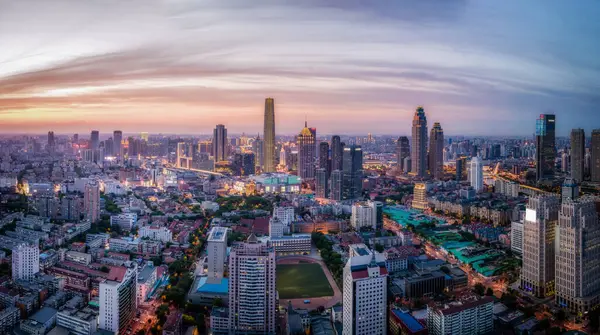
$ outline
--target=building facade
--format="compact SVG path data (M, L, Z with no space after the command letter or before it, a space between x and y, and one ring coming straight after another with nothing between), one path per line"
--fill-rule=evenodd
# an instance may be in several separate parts
M100 305L99 312L99 328L105 330L117 333L124 333L129 324L133 321L137 311L137 296L136 292L137 276L137 266L133 263L128 263L128 266L112 267L105 281L101 282L99 286L99 301Z
M412 166L410 171L418 177L425 177L427 170L427 122L424 110L422 107L418 107L413 117L412 132L412 139L411 162Z
M214 162L226 161L228 154L228 145L227 130L224 125L218 124L213 132L213 142L212 140L213 149L212 153L214 157Z
M556 155L555 127L556 117L552 114L541 114L536 123L536 177L538 181L541 180L550 179L554 178L555 163Z
M275 149L275 123L274 100L273 98L266 98L265 102L264 123L263 133L264 143L264 157L263 168L263 172L276 172L275 167L276 166L275 161L276 150Z
M570 157L571 161L571 177L575 179L579 183L584 182L584 169L585 147L585 133L583 129L580 128L576 129L572 129L570 137L571 153Z
M342 186L342 200L356 199L362 196L363 154L361 146L352 145L344 147L343 152L343 163Z
M478 193L482 191L484 187L483 180L483 165L479 157L473 157L469 164L469 178L470 184Z
M433 179L442 179L444 173L443 168L444 163L443 161L444 139L444 135L443 130L439 122L435 122L432 128L429 139L429 156L428 154L429 162L428 166L429 168L429 172Z
M12 276L13 280L30 280L34 278L34 275L40 271L40 256L39 247L35 245L23 243L15 247L12 251Z
M428 306L427 327L430 335L444 335L448 334L457 335L466 335L489 334L494 331L493 316L493 297L484 297L473 301L455 302L449 305L437 306Z
M316 146L315 142L315 138L313 132L308 128L305 122L305 126L297 137L298 155L298 176L304 180L309 179L314 179L315 175Z
M401 171L405 173L409 172L404 164L405 158L410 157L410 145L408 137L404 136L400 136L397 141L396 147L396 151L397 165Z

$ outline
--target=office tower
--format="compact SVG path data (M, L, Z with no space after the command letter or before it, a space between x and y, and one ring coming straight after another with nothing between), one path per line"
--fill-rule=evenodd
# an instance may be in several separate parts
M481 192L484 186L483 183L483 165L481 161L478 157L473 157L469 164L469 180L470 184L477 192Z
M551 114L541 114L536 123L536 177L538 181L543 180L552 179L554 176L554 169L556 153L555 142L555 115Z
M84 210L87 218L91 223L95 223L99 220L100 212L100 192L99 185L96 181L92 181L85 185L84 192Z
M276 217L272 217L269 221L269 236L271 239L275 238L279 238L284 236L286 226L285 225L280 219Z
M373 227L377 230L379 230L383 229L383 218L384 220L383 213L383 203L378 201L368 201L369 206L372 208L375 216L375 222L374 220L375 227Z
M213 147L213 151L212 153L214 157L215 162L226 161L228 154L228 149L227 130L223 124L218 124L214 130L213 135L213 139L212 143Z
M513 221L511 224L511 250L515 253L519 254L520 256L523 252L523 234L524 230L522 221Z
M405 173L408 172L405 165L404 164L405 158L410 156L410 144L408 138L405 136L400 136L397 141L396 149L397 161L398 168Z
M362 196L363 156L362 147L355 145L344 147L343 154L343 165L342 196L343 200L360 198Z
M571 177L580 183L584 181L584 168L585 146L585 133L583 129L579 128L580 129L573 129L571 133L570 141L571 149Z
M297 137L298 155L298 176L303 179L313 179L315 175L315 163L316 157L315 148L315 140L314 133L307 126L305 121L305 126Z
M414 115L412 130L412 148L411 152L412 156L412 173L420 177L425 177L427 170L427 122L423 107L418 107Z
M429 156L428 154L429 162L429 167L430 175L435 179L441 179L443 176L443 159L444 139L443 130L439 122L435 122L431 130L429 141Z
M99 300L100 304L99 311L99 328L119 334L124 334L127 328L136 316L137 308L137 297L136 293L137 277L137 267L135 262L127 262L125 266L112 267L106 278L99 286Z
M404 172L407 173L412 172L412 159L409 155L408 157L405 157L403 163Z
M177 144L176 155L177 159L176 166L178 168L187 168L187 160L186 162L187 154L187 147L185 142L178 142Z
M12 249L12 280L29 280L33 279L34 275L40 271L39 262L39 247L34 244L21 243Z
M327 169L323 168L319 168L316 170L315 177L315 196L318 198L327 198L329 195L329 186L328 184L329 180L329 176L327 172Z
M116 157L122 157L122 135L123 137L122 131L116 129L113 133L113 150L112 154Z
M599 204L597 198L584 197L577 200L567 200L562 204L558 219L556 262L556 304L569 310L575 314L585 314L600 303L600 244L600 223L598 215Z
M47 144L49 151L53 151L55 147L55 139L53 130L48 132L47 140Z
M428 207L427 193L428 185L427 183L415 183L413 194L412 208L423 210L427 209Z
M254 153L235 153L233 160L233 171L236 176L246 176L255 174L255 157Z
M341 170L335 170L331 172L330 191L330 199L333 200L339 201L343 199L343 171Z
M326 142L320 142L319 145L319 161L318 168L323 168L327 170L328 170L329 164L329 144Z
M252 149L255 156L255 166L263 170L262 171L262 172L266 172L264 169L265 158L264 151L264 141L259 137L261 136L257 136L252 144Z
M538 196L530 198L526 209L525 218L523 224L523 252L522 256L523 262L521 276L521 289L537 297L544 298L554 294L555 262L555 230L558 219L559 203L559 198L552 196Z
M570 170L571 157L569 155L567 151L563 151L561 155L561 171L566 173L567 172L571 171Z
M562 201L564 202L568 199L574 200L578 198L580 189L576 179L572 178L566 178L562 186Z
M267 98L265 101L264 126L263 139L264 137L264 161L263 172L275 172L275 158L276 153L275 148L275 123L274 102L274 98Z
M235 244L232 248L229 257L229 322L228 329L235 333L250 333L275 334L276 328L277 297L276 290L276 265L274 249L259 242L254 234L250 234L246 242Z
M465 167L465 163L466 159L462 157L457 159L456 160L456 173L455 177L456 181L461 181L463 177Z
M90 142L90 149L94 150L98 149L99 145L99 131L95 130L93 130L91 131Z
M600 182L600 129L595 129L592 131L592 135L590 151L590 170L591 180L594 182Z
M388 274L383 256L372 252L363 244L354 244L349 246L351 255L344 268L343 275L343 335L382 335L387 334L387 278Z
M149 136L148 132L141 132L140 135L140 139L143 141L148 142Z
M340 139L340 136L336 135L333 135L331 141L331 171L338 170L342 170L343 168L343 145Z
M484 297L460 299L452 303L428 306L427 321L427 326L429 334L437 335L440 334L465 335L481 335L494 333L494 321L493 314L494 298L486 296Z
M206 249L208 254L207 260L208 274L208 281L212 283L220 283L222 278L224 277L225 269L225 264L227 260L227 250L228 228L218 226L211 228L207 240L207 245Z
M78 134L74 134L73 137L73 143L75 144L79 144L79 139Z

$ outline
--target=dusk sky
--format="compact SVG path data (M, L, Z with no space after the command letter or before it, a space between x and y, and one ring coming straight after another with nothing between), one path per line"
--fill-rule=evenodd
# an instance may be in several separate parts
M558 135L567 135L571 128L582 127L588 133L600 123L600 0L481 1L453 0L402 1L398 0L297 0L293 1L91 0L0 0L0 133L47 132L87 134L93 128L105 133L118 129L128 132L208 134L218 122L226 125L230 133L262 133L264 98L275 97L277 134L298 133L305 119L321 133L409 135L414 107L423 105L430 125L439 120L447 135L532 135L539 113L556 113Z

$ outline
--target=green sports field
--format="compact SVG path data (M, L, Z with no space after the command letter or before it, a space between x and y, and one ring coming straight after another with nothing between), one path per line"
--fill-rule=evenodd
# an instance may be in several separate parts
M334 293L320 265L315 263L302 263L298 264L283 264L277 265L277 280L276 284L280 299L314 298L328 296L333 296Z

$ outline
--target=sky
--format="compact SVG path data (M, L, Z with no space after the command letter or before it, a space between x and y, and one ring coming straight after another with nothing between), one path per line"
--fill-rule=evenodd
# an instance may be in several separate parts
M306 121L321 134L409 134L415 107L423 105L430 126L440 121L446 135L531 135L535 129L535 120L540 113L556 113L558 135L567 135L572 128L582 127L588 132L600 126L600 1L533 0L529 1L407 0L276 0L85 0L0 0L0 133L87 133L91 130L135 132L202 134L210 133L216 124L223 123L230 133L262 133L264 98L274 97L277 134L298 133Z

